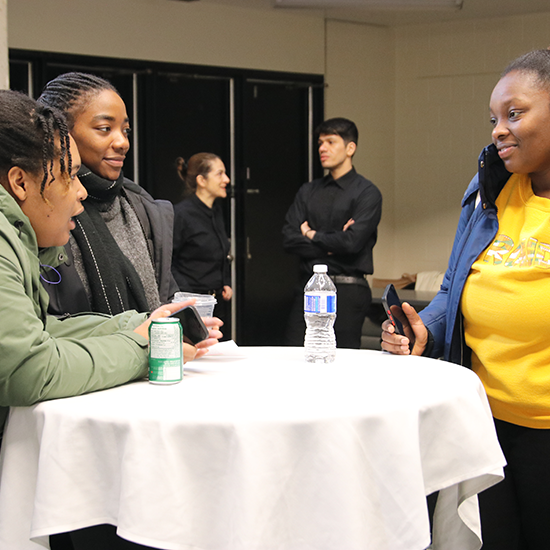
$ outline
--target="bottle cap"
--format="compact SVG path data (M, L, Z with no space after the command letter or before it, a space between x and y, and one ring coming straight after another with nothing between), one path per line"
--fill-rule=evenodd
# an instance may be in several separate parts
M317 264L313 266L313 272L316 273L326 273L328 272L328 268L327 265L323 264Z

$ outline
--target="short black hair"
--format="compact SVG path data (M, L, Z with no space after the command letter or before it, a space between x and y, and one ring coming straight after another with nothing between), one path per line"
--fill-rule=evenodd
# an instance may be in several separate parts
M8 90L0 90L0 178L5 178L10 169L16 166L36 175L43 175L39 193L43 196L49 175L54 181L53 168L55 160L59 158L61 173L70 175L72 168L69 133L64 114L57 109L38 104L35 100L22 93Z
M332 118L323 122L316 128L315 135L316 139L318 139L320 135L337 135L341 137L346 145L351 142L355 143L357 146L358 140L358 130L354 122L345 118Z
M96 95L105 90L110 90L120 95L115 87L108 81L98 76L90 74L78 72L68 72L60 75L46 84L40 96L37 101L41 104L56 108L64 112L70 129L73 128L77 112L87 104L89 98Z

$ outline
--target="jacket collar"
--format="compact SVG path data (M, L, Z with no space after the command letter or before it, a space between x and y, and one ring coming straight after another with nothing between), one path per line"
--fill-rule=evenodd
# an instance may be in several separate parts
M482 150L479 156L478 163L478 172L471 181L463 197L462 206L469 200L472 195L479 192L481 201L485 208L490 207L494 208L496 199L511 175L506 169L503 162L500 158L497 150L494 144L490 144Z

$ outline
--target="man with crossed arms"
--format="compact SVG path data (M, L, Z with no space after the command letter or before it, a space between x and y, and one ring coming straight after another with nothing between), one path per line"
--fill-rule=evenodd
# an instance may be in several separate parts
M371 292L364 275L373 273L373 262L372 251L377 239L377 227L381 217L382 197L378 187L355 171L352 160L357 147L358 133L356 125L350 120L343 118L333 118L322 123L316 130L321 164L329 173L325 176L302 185L286 216L283 232L283 244L286 251L300 256L300 278L287 326L286 345L302 346L304 342L305 324L303 313L303 288L313 273L313 264L328 264L328 272L337 287L337 316L335 324L337 347L360 348L362 326L371 301Z

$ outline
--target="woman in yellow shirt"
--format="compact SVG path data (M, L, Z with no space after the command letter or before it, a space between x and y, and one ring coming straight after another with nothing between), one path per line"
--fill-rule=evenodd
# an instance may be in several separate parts
M429 307L418 315L410 305L403 304L405 336L396 335L390 323L383 323L382 348L393 353L437 356L471 367L481 379L487 392L500 442L507 460L505 480L479 496L484 550L537 550L550 547L550 318L550 202L550 50L537 50L524 55L510 64L493 90L490 101L493 143L481 152L478 175L473 179L463 199L461 216L447 272L440 291Z

